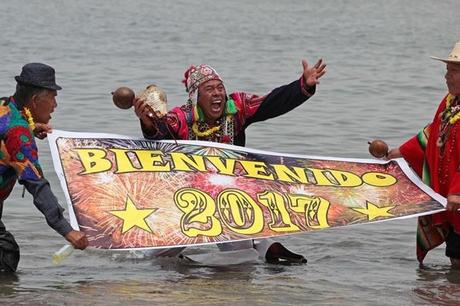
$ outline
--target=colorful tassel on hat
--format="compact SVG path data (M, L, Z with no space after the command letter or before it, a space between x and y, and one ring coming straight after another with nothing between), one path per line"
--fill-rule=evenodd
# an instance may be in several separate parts
M234 100L231 98L229 98L226 103L226 114L229 115L233 115L237 113L237 111Z
M194 104L193 109L194 122L199 121L204 121L204 114L201 108L198 104Z

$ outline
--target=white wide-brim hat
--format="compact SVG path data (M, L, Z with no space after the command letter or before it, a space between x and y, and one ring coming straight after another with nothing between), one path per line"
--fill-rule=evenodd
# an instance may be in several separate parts
M460 64L460 41L456 43L453 49L447 58L441 58L433 56L431 56L431 58L442 61L446 63L455 63Z

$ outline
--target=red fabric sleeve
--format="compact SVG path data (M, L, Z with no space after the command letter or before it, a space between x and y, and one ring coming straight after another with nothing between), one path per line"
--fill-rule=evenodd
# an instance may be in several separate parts
M453 194L460 195L460 172L457 171L452 179L452 180L450 183L448 194L448 195Z
M241 115L244 117L242 118L244 122L255 114L264 100L266 96L259 96L254 94L250 94L241 92L238 92L239 100L241 104L236 106L242 111Z
M188 139L188 133L187 120L185 112L179 107L175 107L175 108L168 112L165 117L160 119L156 118L152 118L153 128L147 129L141 120L141 126L144 137L148 139L160 140L169 139Z
M455 142L455 149L454 147L452 151L457 156L452 156L450 160L451 160L451 164L449 165L450 169L450 173L454 175L450 181L448 192L448 195L453 194L460 195L460 142L457 136L457 140ZM457 125L454 127L456 130L454 135L459 135L460 129L457 122Z
M414 136L399 147L400 153L401 151L402 156L420 177L422 176L423 165L424 159L424 150L418 140L418 136Z

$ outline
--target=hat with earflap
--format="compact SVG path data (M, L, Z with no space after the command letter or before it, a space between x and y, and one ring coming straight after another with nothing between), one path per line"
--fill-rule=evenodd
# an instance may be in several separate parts
M197 103L197 99L198 91L199 86L204 83L211 80L218 80L223 82L221 78L214 68L208 65L203 64L198 66L192 65L185 71L184 76L183 82L189 95L189 97L192 103Z

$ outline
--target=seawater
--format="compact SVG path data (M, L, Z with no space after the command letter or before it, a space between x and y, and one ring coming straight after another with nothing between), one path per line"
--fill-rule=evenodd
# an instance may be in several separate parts
M301 61L304 57L312 64L322 57L329 66L314 97L294 111L280 117L251 126L248 130L248 147L295 154L361 158L368 157L367 140L383 138L392 146L397 146L430 122L440 100L446 92L443 63L430 59L429 55L446 56L460 37L458 30L459 1L397 0L377 1L354 0L290 1L219 0L125 1L5 0L1 2L0 89L2 96L13 94L15 85L14 77L25 63L40 61L56 67L58 83L65 89L59 92L58 106L51 120L55 129L83 132L101 132L140 136L139 123L132 110L122 111L112 105L110 92L123 85L139 91L153 82L167 91L170 108L185 103L186 95L181 80L185 69L192 64L207 63L215 67L224 79L227 90L264 94L299 77L302 70ZM0 302L4 305L116 305L120 304L289 305L307 304L322 305L390 305L455 304L459 299L460 272L450 269L442 247L430 253L426 261L428 269L420 270L414 255L416 219L409 219L330 230L283 238L283 242L290 248L306 255L309 263L302 266L279 266L259 264L222 268L192 267L170 260L151 260L111 252L77 251L59 265L52 265L51 256L66 242L47 226L43 217L33 205L30 194L21 199L21 188L17 187L5 204L4 221L8 229L14 233L21 247L20 271L14 276L0 275ZM39 141L41 163L61 203L65 206L65 198L54 172L47 141Z

